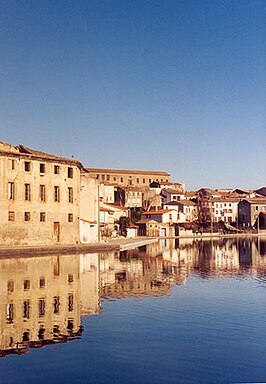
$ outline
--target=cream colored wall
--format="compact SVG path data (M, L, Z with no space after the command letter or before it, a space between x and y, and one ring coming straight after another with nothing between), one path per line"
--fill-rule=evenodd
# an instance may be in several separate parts
M90 242L98 241L98 223L100 219L99 210L99 183L94 179L90 179L87 174L81 173L80 180L80 218L88 221L97 222L91 229L89 223L83 223L81 220L80 227L80 236L81 242ZM88 239L85 241L84 239Z
M0 245L31 245L52 244L57 242L54 232L54 222L60 222L60 238L59 243L64 244L69 244L79 242L79 208L80 172L77 166L54 162L33 160L24 156L16 157L11 157L7 155L0 155L0 207L1 211L0 220ZM13 181L15 189L15 196L14 200L8 199L8 183ZM46 191L46 197L45 202L40 201L40 185L45 185ZM60 192L60 202L54 202L54 186L59 186ZM25 201L25 183L30 184L30 201ZM68 203L68 187L73 188L73 203ZM9 210L15 212L15 222L8 221L8 214ZM31 167L30 173L24 170L24 165L25 161L30 161ZM31 217L29 222L24 220L24 212L30 212ZM68 178L68 167L73 167L73 178ZM45 212L46 218L45 222L40 222L40 212ZM45 173L40 175L40 163L45 164ZM54 174L54 165L59 165L59 175ZM68 222L68 214L73 213L73 222ZM15 163L14 169L11 169L11 160L13 159Z

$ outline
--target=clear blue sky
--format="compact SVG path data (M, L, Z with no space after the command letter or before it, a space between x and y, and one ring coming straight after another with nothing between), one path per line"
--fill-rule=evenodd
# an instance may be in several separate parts
M88 167L99 167L166 170L172 174L173 180L186 182L188 189L204 187L230 187L257 188L266 184L265 69L265 1L255 0L149 0L71 0L19 0L0 0L0 140L16 145L22 143L36 149L67 157L72 155Z

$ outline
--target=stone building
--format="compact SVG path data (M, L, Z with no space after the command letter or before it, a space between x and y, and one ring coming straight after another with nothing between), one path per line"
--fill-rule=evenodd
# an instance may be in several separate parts
M238 205L238 219L239 227L248 228L253 227L255 224L260 213L261 212L266 212L266 200L265 196L260 198L255 198L245 199L241 201Z
M0 226L0 245L36 245L57 243L62 244L79 242L79 213L80 191L80 171L83 167L81 163L75 160L63 158L31 149L23 145L14 146L0 142L0 205L1 209Z
M170 182L171 175L169 173L162 171L157 171L135 170L122 170L110 169L90 168L86 168L91 178L97 179L100 182L104 183L105 185L109 184L115 184L121 187L141 187L139 188L148 187L153 181L162 182Z

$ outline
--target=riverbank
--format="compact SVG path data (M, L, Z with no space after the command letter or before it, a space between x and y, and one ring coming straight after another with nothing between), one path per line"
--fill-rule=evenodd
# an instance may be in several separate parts
M266 238L266 233L255 234L251 233L231 234L204 233L191 236L192 235L186 236L165 237L153 238L148 237L124 238L112 239L105 242L101 242L86 244L57 245L23 246L0 246L0 258L25 257L32 257L44 255L59 255L88 253L105 252L119 252L135 248L155 242L159 240L175 239L180 240L206 240L224 238L251 238L262 237Z
M108 242L102 242L86 244L66 245L51 245L29 246L0 246L0 258L21 257L32 257L44 255L51 255L76 254L85 253L108 252L117 252L126 250L138 247L154 242L158 240L157 238L148 238L138 237L133 239L122 238L109 240Z

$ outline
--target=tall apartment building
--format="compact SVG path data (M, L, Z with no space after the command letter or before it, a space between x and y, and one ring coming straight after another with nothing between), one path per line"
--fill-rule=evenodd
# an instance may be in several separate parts
M0 207L1 211L0 222L0 245L34 245L60 243L67 244L79 242L79 213L80 191L80 171L83 167L81 163L75 160L63 158L35 150L22 145L14 146L0 142Z

